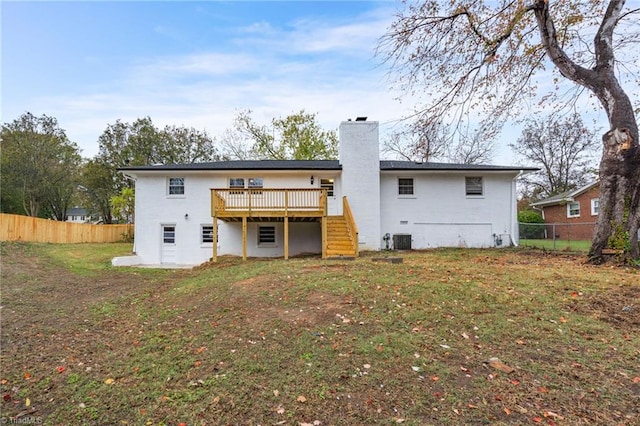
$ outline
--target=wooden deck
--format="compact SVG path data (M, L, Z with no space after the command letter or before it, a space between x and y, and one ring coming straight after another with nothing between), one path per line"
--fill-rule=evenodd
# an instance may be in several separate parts
M254 221L284 222L284 259L289 257L289 222L312 221L321 222L322 234L322 257L333 256L358 256L358 232L355 221L345 196L343 199L343 216L328 218L327 210L327 189L273 189L257 188L251 189L211 188L211 214L215 224L218 219L227 222L242 222L243 240L243 259L247 258L246 248L247 234L247 222ZM213 243L213 260L217 261L217 245ZM213 240L217 242L217 226L213 226Z
M323 189L226 189L211 189L211 216L224 221L237 221L247 218L251 220L264 219L290 218L294 220L301 220L313 218L317 220L327 215L327 191Z

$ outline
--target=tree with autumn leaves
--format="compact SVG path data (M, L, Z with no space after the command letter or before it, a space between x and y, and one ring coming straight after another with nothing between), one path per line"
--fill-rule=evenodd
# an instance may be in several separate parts
M378 52L388 64L401 89L423 93L424 104L417 106L415 116L426 123L435 122L464 123L472 118L479 120L481 130L490 139L510 120L539 103L554 110L571 110L594 100L607 115L609 128L602 138L602 156L599 169L600 187L600 212L589 255L594 264L603 261L602 250L623 240L627 258L639 259L638 231L640 224L640 152L637 116L639 98L637 74L630 73L628 68L637 65L637 44L640 38L640 8L628 6L624 0L501 0L497 1L427 0L415 2L407 1L380 42ZM565 81L572 83L573 91L561 90Z

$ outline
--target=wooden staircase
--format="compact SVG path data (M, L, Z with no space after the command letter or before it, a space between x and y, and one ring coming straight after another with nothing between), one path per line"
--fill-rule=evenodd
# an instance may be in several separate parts
M326 254L328 258L337 257L357 257L355 246L357 242L355 244L346 220L344 216L327 216L327 245Z

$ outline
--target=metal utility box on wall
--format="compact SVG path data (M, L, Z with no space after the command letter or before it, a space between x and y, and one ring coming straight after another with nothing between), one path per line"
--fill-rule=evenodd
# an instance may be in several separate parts
M394 234L393 237L393 248L396 250L411 250L411 244L412 238L411 234Z

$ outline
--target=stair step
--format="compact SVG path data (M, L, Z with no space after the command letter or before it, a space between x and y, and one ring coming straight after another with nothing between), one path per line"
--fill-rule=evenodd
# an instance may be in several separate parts
M353 247L353 243L351 241L347 240L343 240L339 241L327 241L327 245L333 247Z
M339 258L353 258L356 254L350 234L346 219L342 216L331 216L327 218L327 225L326 232L327 240L326 255L330 257Z

